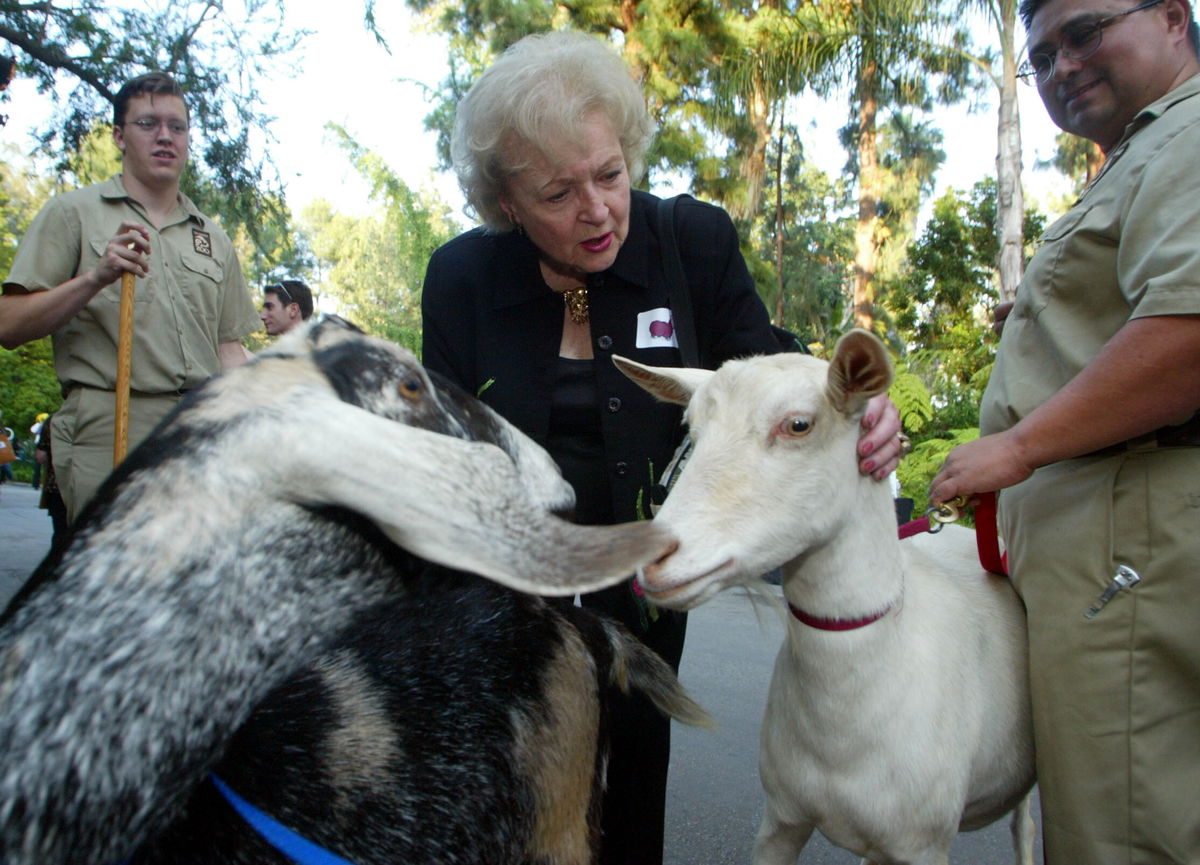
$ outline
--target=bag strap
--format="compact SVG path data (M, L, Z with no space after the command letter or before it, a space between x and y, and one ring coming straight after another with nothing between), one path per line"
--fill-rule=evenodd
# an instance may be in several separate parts
M666 278L677 344L685 366L696 368L701 366L691 298L679 253L674 231L674 215L677 202L681 199L692 197L686 194L681 194L671 198L660 199L657 206L657 227L663 270Z

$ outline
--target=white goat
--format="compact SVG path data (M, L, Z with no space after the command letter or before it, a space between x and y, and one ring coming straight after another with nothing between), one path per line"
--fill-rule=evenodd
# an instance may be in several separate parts
M684 404L696 449L655 521L677 540L677 546L639 575L646 594L657 605L688 610L727 586L755 581L764 572L782 566L784 596L793 614L773 673L762 731L760 774L768 802L753 857L756 865L791 865L815 828L836 844L878 863L945 863L956 832L982 827L1018 806L1013 835L1020 862L1032 861L1032 836L1027 797L1034 781L1023 608L1007 580L987 576L976 561L971 531L961 529L900 543L888 487L858 473L855 450L864 404L892 382L891 364L881 342L860 330L839 340L831 362L792 353L729 362L717 371L651 368L617 357L620 369L660 399Z

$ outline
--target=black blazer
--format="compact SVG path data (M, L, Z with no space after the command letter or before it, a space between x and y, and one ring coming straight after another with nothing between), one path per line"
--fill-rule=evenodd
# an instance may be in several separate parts
M563 302L542 280L536 248L524 235L491 233L478 227L445 244L431 256L423 289L423 363L479 397L540 444L546 444L553 379L561 339ZM616 521L628 521L648 516L649 492L683 435L680 408L659 403L619 372L609 359L616 353L650 365L677 367L683 364L677 348L638 343L638 314L670 306L655 223L656 196L634 190L628 235L612 267L594 278L589 294L591 327L604 442ZM739 249L736 229L721 208L684 198L676 209L675 233L694 309L697 339L702 365L713 368L732 358L781 350Z

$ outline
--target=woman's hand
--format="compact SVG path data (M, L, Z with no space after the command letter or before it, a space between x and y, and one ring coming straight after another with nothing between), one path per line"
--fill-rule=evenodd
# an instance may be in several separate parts
M886 478L898 465L902 455L901 424L898 410L885 393L870 399L862 423L862 433L858 441L859 469L862 474L871 476L878 480Z

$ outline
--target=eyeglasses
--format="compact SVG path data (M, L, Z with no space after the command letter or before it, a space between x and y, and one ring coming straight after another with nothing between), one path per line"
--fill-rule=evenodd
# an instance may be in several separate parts
M1017 69L1017 76L1028 84L1043 85L1052 77L1059 54L1071 60L1083 60L1097 52L1101 46L1103 29L1129 15L1157 5L1164 0L1150 0L1139 5L1119 13L1065 29L1061 34L1061 42L1057 49L1049 51L1040 51L1029 56Z
M292 297L286 287L281 284L275 284L267 287L264 291L274 293L283 301L285 306L289 304L297 302Z
M144 133L154 133L165 124L169 132L173 135L182 135L187 133L189 127L186 123L176 120L145 117L131 121L131 123Z

